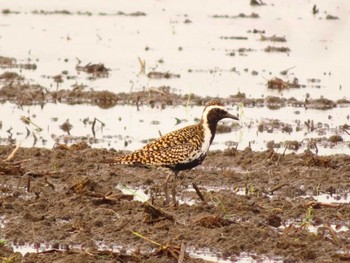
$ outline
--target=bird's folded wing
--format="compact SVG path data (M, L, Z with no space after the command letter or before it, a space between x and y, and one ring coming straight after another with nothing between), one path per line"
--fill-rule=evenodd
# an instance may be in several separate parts
M195 145L191 143L185 143L187 144L182 144L176 145L172 147L164 148L160 151L154 151L144 152L145 157L147 158L149 163L156 165L172 165L176 164L189 162L197 158L197 155L198 151L196 145Z
M142 148L141 150L152 151L163 151L164 149L173 148L177 146L180 146L185 144L190 143L190 141L198 140L195 135L197 134L196 130L198 129L198 125L190 125L170 133L164 135L160 138L156 140L151 142Z

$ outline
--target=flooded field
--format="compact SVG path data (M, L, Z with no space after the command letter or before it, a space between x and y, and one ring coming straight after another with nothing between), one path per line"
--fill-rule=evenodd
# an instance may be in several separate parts
M350 5L346 0L328 1L228 1L216 2L191 0L185 3L150 0L133 2L97 1L0 1L0 192L0 256L10 262L290 262L333 262L350 260L349 202L350 184L350 105L349 52ZM205 104L214 98L222 101L233 114L240 116L240 122L221 121L209 155L202 165L180 174L177 206L164 206L161 185L167 175L158 170L103 164L105 160L126 151L132 151L168 132L198 122ZM206 201L200 199L193 187L193 182L203 194Z

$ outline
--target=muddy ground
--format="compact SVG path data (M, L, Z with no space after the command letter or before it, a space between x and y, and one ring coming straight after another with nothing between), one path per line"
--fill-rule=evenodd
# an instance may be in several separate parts
M350 260L350 233L349 229L350 203L322 203L309 196L324 194L340 198L350 190L350 155L318 156L309 151L299 155L292 154L282 155L272 151L254 152L248 148L243 151L231 149L211 153L200 167L181 174L177 186L177 197L180 202L177 206L164 206L161 186L166 175L164 171L139 167L132 167L103 164L104 160L121 153L111 149L93 149L83 144L71 147L58 146L54 149L30 148L19 148L9 161L5 161L14 150L15 146L0 146L0 188L1 192L0 213L4 224L1 228L2 243L0 257L10 258L14 262L102 262L178 262L178 258L184 257L184 262L205 262L204 260L191 258L187 252L208 250L222 258L232 260L238 259L241 253L251 253L256 260L266 257L276 258L284 262L333 262ZM46 247L46 252L21 254L11 252L11 246L26 245L39 248ZM152 197L147 201L137 196L132 194L134 188L141 188ZM192 182L198 186L208 203L202 202L192 187ZM122 193L117 187L127 190ZM309 231L312 227L317 231ZM186 253L181 252L185 247Z

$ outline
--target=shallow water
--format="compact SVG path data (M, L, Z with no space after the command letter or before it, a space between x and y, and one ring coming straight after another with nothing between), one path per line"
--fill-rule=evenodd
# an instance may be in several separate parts
M305 85L310 78L320 79L320 88L293 89L283 92L285 96L303 99L308 92L312 97L324 96L333 99L349 97L350 80L347 75L350 62L343 57L349 57L348 43L350 22L349 16L350 8L346 0L329 1L325 0L316 2L321 13L312 16L313 3L305 1L268 1L266 5L261 7L251 7L248 1L240 2L222 1L220 5L209 1L204 4L198 0L193 0L184 6L181 2L173 2L160 3L154 0L148 0L141 3L124 3L105 0L103 4L95 0L67 2L53 0L49 4L36 0L30 2L21 0L11 1L1 0L1 8L20 12L20 14L2 14L0 55L11 56L23 61L31 60L36 62L39 68L35 71L22 71L26 77L47 87L54 83L45 76L56 75L67 69L70 74L76 75L75 66L78 57L83 63L103 63L112 70L109 78L89 81L83 72L77 79L65 80L63 87L68 88L73 84L82 82L97 90L129 91L133 81L135 90L140 90L144 87L159 86L164 84L179 92L225 97L238 91L246 93L248 97L260 97L264 95L281 93L265 90L266 79L279 75L280 71L292 67L290 80L296 77ZM146 61L146 73L152 70L169 71L181 75L180 79L162 80L152 80L138 75L139 69L138 56ZM260 35L248 33L254 29L264 30L266 36L285 36L288 42L280 43L260 41ZM267 53L262 50L268 46L285 46L291 49L291 53ZM32 14L34 10L54 11L68 10L72 15L50 15ZM241 13L248 15L254 12L259 14L259 18L215 18L212 16L236 16ZM139 11L146 13L146 16L122 16L114 15L119 11L130 13ZM249 48L254 51L232 56L226 54L239 48ZM225 40L221 37L246 36L247 40ZM338 20L325 20L327 14L338 16ZM77 15L77 12L90 12L92 15ZM258 72L257 77L250 74L254 70ZM187 18L193 23L184 23Z
M195 251L189 252L190 257L194 258L198 258L209 261L209 262L226 263L230 263L234 262L241 263L255 263L259 262L272 263L280 263L284 261L280 258L276 257L277 258L269 258L265 256L261 255L258 256L253 254L247 253L243 253L237 257L226 259L219 257L211 252L207 252L205 250L201 251Z
M277 258L271 259L265 256L260 255L258 256L252 254L244 253L243 254L231 259L225 259L220 255L209 251L209 249L197 249L189 248L185 250L191 258L199 258L204 260L211 261L219 263L228 263L232 262L243 263L254 263L262 261L268 263L278 263L283 261ZM53 249L48 243L47 245L41 244L37 249L33 244L17 245L12 244L14 252L18 252L24 255L27 253L38 253L47 251ZM109 245L102 243L97 242L98 250L110 250L114 252L124 250L122 246L118 245ZM82 249L81 245L74 245L69 248L72 249L76 249L80 250ZM133 251L133 249L131 249L125 252L130 255ZM63 248L58 249L63 251Z
M84 105L71 105L48 103L43 106L26 106L20 107L11 103L0 104L1 117L0 144L9 144L9 137L13 139L12 143L19 143L24 147L34 146L52 148L56 142L61 143L74 143L84 140L96 147L114 148L118 150L134 150L141 147L150 140L171 131L197 122L196 118L201 117L202 107L187 107L182 106L174 107L169 106L164 109L152 108L147 106L141 107L139 112L134 106L116 106L110 109L102 109L96 106ZM304 151L310 138L318 138L324 141L318 144L319 154L324 155L339 153L345 153L350 154L350 143L347 134L338 127L348 122L348 108L335 108L331 110L323 111L300 108L285 107L278 110L273 110L265 108L245 108L238 127L234 128L228 133L217 134L210 150L224 149L237 146L238 149L244 149L250 145L253 150L259 151L267 149L267 142L272 141L278 143L290 140L305 141L298 151ZM259 124L276 120L291 126L293 131L289 133L284 132L279 127L269 131L258 132ZM328 137L336 134L342 136L345 142L336 144L328 142ZM69 134L59 127L68 120L73 126ZM43 129L39 132L35 125L27 125L21 120L22 116L30 118L33 123ZM314 131L309 131L305 123L309 120L313 120L316 127ZM98 119L94 129L97 137L93 138L92 123L95 118ZM238 114L237 106L228 109L234 114ZM227 125L233 125L233 121L225 120L221 122ZM284 149L283 143L277 151L282 153Z
M334 203L335 204L339 204L350 203L350 192L345 192L347 193L337 194L332 194L334 195L327 194L311 195L301 196L306 198L310 197L321 203L330 204Z

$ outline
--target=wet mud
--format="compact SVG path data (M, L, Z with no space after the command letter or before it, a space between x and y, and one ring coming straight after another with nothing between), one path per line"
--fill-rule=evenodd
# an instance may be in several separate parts
M193 258L193 252L210 251L217 259L236 260L244 253L252 254L255 260L266 257L288 262L334 262L349 259L350 239L349 223L350 213L349 194L350 157L346 155L319 156L307 150L302 154L279 154L271 150L258 153L247 149L243 151L232 149L211 152L202 165L190 171L182 172L177 181L178 206L163 206L164 196L162 190L162 185L167 174L163 171L155 169L104 164L103 161L121 153L111 149L91 149L86 143L68 146L58 145L53 149L31 148L15 148L11 146L0 146L0 207L2 223L1 236L7 242L0 245L1 257L13 258L13 262L74 262L178 262L179 258L187 262L205 262L204 259ZM39 253L13 253L10 248L25 245L37 249ZM204 203L191 186L194 182L204 197ZM143 197L134 190L141 189L148 197ZM320 196L328 196L327 200L319 200Z

